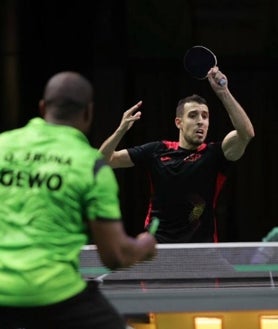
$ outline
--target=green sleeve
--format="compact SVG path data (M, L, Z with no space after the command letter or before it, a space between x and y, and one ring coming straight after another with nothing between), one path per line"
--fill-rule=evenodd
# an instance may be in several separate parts
M118 197L118 184L114 173L111 167L101 161L101 165L94 172L94 181L91 190L88 194L87 204L88 214L87 212L88 219L93 220L97 218L109 219L113 220L117 220L121 219L120 203Z

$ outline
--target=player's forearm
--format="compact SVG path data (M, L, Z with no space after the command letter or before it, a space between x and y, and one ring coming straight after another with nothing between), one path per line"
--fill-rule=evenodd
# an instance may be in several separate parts
M132 241L128 247L128 248L124 249L124 253L122 253L126 256L122 259L122 265L123 267L127 267L139 262L148 260L154 257L155 253L155 246L156 242L154 238L154 237L147 233L142 233L144 234L140 234L137 238L133 239L132 240Z
M225 108L228 113L232 123L239 136L243 139L248 141L248 140L252 139L255 135L253 126L248 116L242 107L233 96L228 89L224 92L221 92L218 96Z
M118 128L114 133L103 142L99 149L101 151L105 158L108 163L111 159L113 155L113 154L124 135L125 135L126 131L126 130Z
M109 268L113 270L130 267L138 262L140 262L152 259L156 253L156 247L155 249L156 242L153 236L147 233L144 233L135 238L128 237L121 242L123 245L119 246L109 253L109 257L103 260L105 265L109 267Z

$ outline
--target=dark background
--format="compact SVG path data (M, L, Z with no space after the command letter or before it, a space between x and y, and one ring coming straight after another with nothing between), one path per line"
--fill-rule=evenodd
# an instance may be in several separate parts
M60 71L71 70L79 71L92 81L95 89L95 118L90 139L93 146L98 147L109 136L119 123L123 112L139 100L143 100L142 118L126 135L119 146L125 147L160 139L178 139L178 132L174 124L175 110L178 100L193 93L197 93L208 99L211 119L208 140L222 139L232 127L225 111L211 89L207 81L197 81L190 78L183 69L182 59L185 52L191 45L202 44L214 50L217 55L220 68L228 77L230 90L245 109L254 125L256 136L249 146L244 156L236 164L222 194L218 209L220 241L258 241L277 223L276 203L278 203L277 144L278 121L277 108L278 10L278 2L274 0L186 0L124 0L73 1L1 0L0 9L1 38L0 77L0 131L22 126L32 117L38 115L37 104L42 94L44 85L50 76ZM147 205L148 190L146 178L138 168L115 170L120 186L120 196L126 230L132 235L142 231Z

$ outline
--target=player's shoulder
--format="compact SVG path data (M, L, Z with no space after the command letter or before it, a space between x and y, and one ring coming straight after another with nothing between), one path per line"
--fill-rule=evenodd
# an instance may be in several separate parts
M207 149L213 151L221 151L222 149L221 142L210 142L206 144L205 144Z
M148 142L143 144L132 147L127 149L129 153L138 152L152 152L163 146L162 142L160 141L151 141L153 142Z
M224 154L222 147L222 143L220 142L211 142L207 144L207 148L208 152L207 153L211 156L225 162L228 161L225 157Z
M15 140L21 140L21 138L24 134L23 133L23 127L19 128L4 131L0 133L0 144L7 145L10 141L13 145Z

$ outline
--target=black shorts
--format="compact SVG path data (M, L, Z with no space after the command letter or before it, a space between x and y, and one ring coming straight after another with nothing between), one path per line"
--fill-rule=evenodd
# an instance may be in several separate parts
M0 306L0 328L3 329L125 329L126 327L124 320L101 292L96 282L90 281L86 289L77 295L65 301L47 306L33 307L7 307Z

